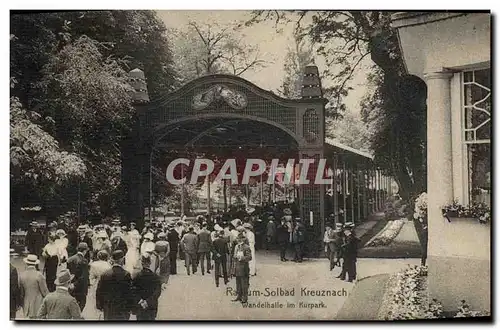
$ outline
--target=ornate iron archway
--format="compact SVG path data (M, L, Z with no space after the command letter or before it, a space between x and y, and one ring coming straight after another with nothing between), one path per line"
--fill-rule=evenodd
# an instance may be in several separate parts
M254 121L273 126L292 138L296 143L299 159L307 158L316 160L315 164L311 165L311 173L317 169L319 159L323 158L325 133L325 105L328 101L322 97L321 87L317 67L307 67L303 79L302 99L284 99L269 91L263 90L245 79L230 75L211 75L198 78L188 83L179 89L149 103L143 72L138 69L131 71L131 83L136 92L134 96L138 118L137 134L131 136L129 157L124 156L124 176L128 210L124 211L124 217L137 221L143 218L145 202L148 198L148 185L150 156L154 146L162 140L181 123L194 120L222 119L227 121L242 120ZM301 217L316 237L320 237L324 219L324 186L311 184L299 186L299 199L301 203ZM198 139L214 127L210 127L192 136L188 140ZM133 148L132 140L139 141ZM313 220L311 225L310 218L312 214Z

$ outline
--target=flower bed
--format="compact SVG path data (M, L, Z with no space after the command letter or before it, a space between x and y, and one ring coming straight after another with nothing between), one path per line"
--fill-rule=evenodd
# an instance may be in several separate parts
M383 230L382 232L377 235L370 241L364 246L368 247L385 246L391 243L393 240L399 233L405 222L405 219L399 219L397 220L389 221L387 226Z
M388 320L434 319L447 317L444 313L441 303L435 299L429 299L427 288L427 266L412 266L394 275L389 279L378 317L379 319ZM490 313L479 311L471 311L465 300L462 300L458 310L450 315L448 317L472 317L489 316Z

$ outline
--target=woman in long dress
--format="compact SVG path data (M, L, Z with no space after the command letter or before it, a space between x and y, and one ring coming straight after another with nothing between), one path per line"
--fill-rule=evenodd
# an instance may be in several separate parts
M46 282L49 292L53 292L56 288L54 282L56 278L57 271L59 263L61 251L58 245L55 241L56 240L56 236L52 234L48 236L48 242L43 249L42 255L45 259L44 271L45 275Z
M59 256L60 258L59 263L59 267L58 271L60 271L67 268L68 252L67 250L68 246L68 239L66 238L66 234L64 230L63 229L59 229L55 232L58 237L55 241L59 249Z
M125 264L124 268L134 277L140 270L140 261L139 263L140 256L139 252L140 242L140 235L137 230L130 230L124 238L127 245L127 252L125 256Z
M89 278L90 287L88 295L88 300L94 302L93 304L87 304L87 308L85 308L89 310L89 315L93 316L98 315L100 320L101 312L95 308L96 291L98 283L102 274L108 270L112 268L112 267L109 261L109 255L106 250L102 250L97 253L97 260L90 263Z

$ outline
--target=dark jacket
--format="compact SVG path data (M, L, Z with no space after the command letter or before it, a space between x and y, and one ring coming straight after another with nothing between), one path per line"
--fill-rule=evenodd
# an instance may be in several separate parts
M198 233L198 252L209 252L211 248L211 236L210 232L204 229Z
M42 232L38 229L35 232L31 229L29 229L26 235L25 242L26 240L26 246L29 252L38 256L40 256L44 245L44 240Z
M128 249L126 243L123 238L119 237L114 237L111 242L112 246L111 247L112 251L120 250L123 251L124 255L126 255Z
M225 260L229 254L229 250L227 242L228 241L224 238L218 237L213 241L212 250L214 260Z
M161 294L161 284L162 284L160 276L151 271L149 268L143 268L136 276L133 281L133 285L135 298L135 308L143 309L138 303L142 299L147 302L148 306L146 309L151 310L157 310L158 306L158 300Z
M179 236L178 232L175 230L170 230L167 235L167 239L170 245L170 250L173 251L178 251L178 247L180 239Z
M290 241L289 240L289 235L288 228L286 224L287 223L282 224L280 223L277 227L276 231L277 233L277 238L278 242L282 243Z
M357 248L359 240L358 238L353 235L349 236L344 238L344 243L342 246L342 257L347 260L356 261L357 257Z
M87 259L78 253L69 258L67 265L68 269L71 273L71 274L75 275L73 281L74 289L70 292L75 296L82 295L86 295L88 291L89 281L89 265Z
M299 243L303 243L305 240L305 229L303 225L301 224L297 224L292 233L292 242L295 244Z
M20 294L19 281L17 269L11 264L10 265L10 307L11 315L13 314L14 318L16 312L18 308L21 304Z
M132 282L130 273L123 269L121 266L114 265L111 269L102 274L96 290L96 309L104 311L104 320L128 320L130 316L130 312L135 306L135 298L134 298Z

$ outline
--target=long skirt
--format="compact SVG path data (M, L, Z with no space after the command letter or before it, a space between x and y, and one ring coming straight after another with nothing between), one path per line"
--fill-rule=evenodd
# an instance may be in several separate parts
M55 286L54 281L55 281L58 268L59 259L57 255L53 256L51 256L46 259L44 267L46 282L49 292L51 292L55 291Z

